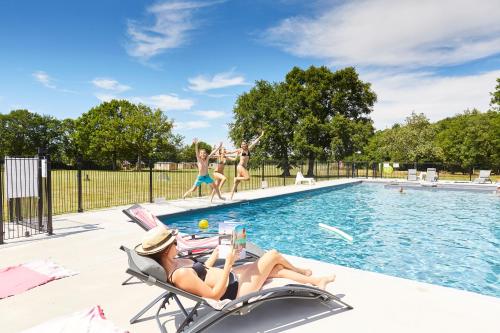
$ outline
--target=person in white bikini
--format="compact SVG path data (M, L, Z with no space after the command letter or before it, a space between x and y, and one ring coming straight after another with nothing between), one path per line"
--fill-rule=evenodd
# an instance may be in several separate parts
M215 178L215 185L219 190L220 193L222 193L222 188L227 179L227 178L224 174L225 165L227 160L234 161L237 159L232 156L227 155L226 149L222 146L218 149L218 154L214 156L217 157L217 163L215 169L213 173L213 177ZM211 202L216 192L217 191L213 190L211 196Z

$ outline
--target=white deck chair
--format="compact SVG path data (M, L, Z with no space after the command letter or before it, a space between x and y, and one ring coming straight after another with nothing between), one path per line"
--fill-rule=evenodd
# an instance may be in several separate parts
M480 170L480 172L478 178L474 179L474 183L484 184L488 182L491 183L492 183L492 181L490 177L491 173L491 170Z
M427 168L426 177L426 181L431 182L437 182L438 178L437 172L435 168Z
M415 169L408 169L408 173L407 178L408 181L417 181L417 170Z
M306 182L311 185L315 184L315 182L314 178L307 178L303 176L302 172L298 171L296 177L295 185L301 184L302 182Z

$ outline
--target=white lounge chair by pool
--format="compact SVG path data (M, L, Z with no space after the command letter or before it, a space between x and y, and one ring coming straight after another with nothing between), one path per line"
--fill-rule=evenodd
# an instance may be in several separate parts
M429 182L437 182L438 178L438 176L437 172L435 168L427 168L426 176L425 180Z
M296 177L296 179L295 184L297 185L303 183L301 182L306 182L310 185L316 184L314 178L307 178L303 176L302 172L298 171Z
M416 181L417 179L417 170L415 169L408 169L408 173L407 178L408 181Z
M474 179L474 183L484 184L487 183L487 182L492 183L492 181L490 177L491 174L491 170L480 170L480 174L479 174L478 178Z

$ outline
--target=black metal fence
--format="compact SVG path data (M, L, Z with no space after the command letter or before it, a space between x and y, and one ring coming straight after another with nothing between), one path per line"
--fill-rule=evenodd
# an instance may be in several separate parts
M49 157L41 155L34 159L28 158L12 160L7 159L0 164L0 222L2 235L1 240L45 232L51 233L52 227L52 213L59 214L144 202L154 202L160 200L179 199L193 185L198 173L195 163L177 163L147 164L140 170L111 170L107 168L88 167L81 163L73 167L57 167L51 170ZM477 177L479 170L464 170L457 166L438 163L419 163L318 161L311 163L304 161L291 162L287 173L283 169L282 164L277 161L258 161L254 159L250 161L249 167L250 179L239 184L238 191L252 190L267 187L285 186L294 184L299 170L306 177L312 176L318 181L340 178L392 178L407 179L408 169L416 169L419 173L431 167L437 169L440 180L470 181ZM234 182L237 167L236 163L227 163L224 172L227 179L222 188L223 196L228 197ZM24 182L22 187L13 187L15 174L22 174L34 184L28 185ZM205 184L189 196L207 196L211 194L211 189ZM500 168L495 168L492 174L499 175ZM33 177L37 178L36 191L33 187L35 183ZM498 176L492 176L495 182Z
M50 157L40 154L32 158L20 157L5 157L5 159L0 161L0 245L4 240L28 236L43 233L52 234L51 169Z
M160 200L179 199L194 183L198 173L195 163L164 163L160 165L153 163L148 164L141 170L123 170L115 171L105 168L85 167L80 164L73 168L61 168L52 170L52 187L54 214L73 212L131 204L139 202L154 202ZM393 163L371 162L316 161L311 165L305 161L294 162L290 165L288 174L284 172L279 162L275 161L259 162L251 159L249 167L250 180L241 182L238 187L238 191L252 190L264 187L284 186L294 184L298 171L302 172L306 177L310 168L314 178L318 181L340 178L406 178L408 169L416 168L419 172L431 167L436 168L441 179L460 180L466 181L474 178L479 170L458 170L456 166L445 165L438 163ZM237 172L235 163L228 163L225 168L224 173L227 178L222 188L223 196L228 196L234 183L233 179ZM204 184L195 192L189 196L207 196L211 194L211 188Z

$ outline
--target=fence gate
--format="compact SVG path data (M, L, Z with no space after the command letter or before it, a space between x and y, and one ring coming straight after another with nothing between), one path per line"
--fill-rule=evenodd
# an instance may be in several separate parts
M5 157L3 161L0 161L0 244L9 239L24 237L28 237L32 235L44 233L52 234L52 209L51 176L50 159L48 155L39 154L37 157Z

